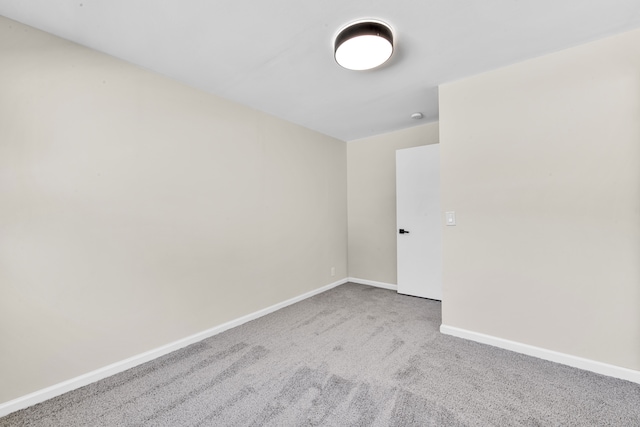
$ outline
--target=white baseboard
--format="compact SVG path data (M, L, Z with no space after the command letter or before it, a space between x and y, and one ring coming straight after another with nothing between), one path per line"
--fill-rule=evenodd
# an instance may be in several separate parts
M523 354L558 363L585 370L604 375L637 383L640 383L640 371L633 370L571 355L500 338L455 327L449 326L443 324L440 328L441 333L501 348Z
M50 399L65 393L92 383L165 355L169 353L223 332L227 330L263 316L346 283L346 278L255 312L212 328L118 362L54 385L4 403L0 403L0 417Z
M391 284L369 280L350 277L348 280L350 282L360 284L372 286L387 289L397 291L397 285L393 284Z

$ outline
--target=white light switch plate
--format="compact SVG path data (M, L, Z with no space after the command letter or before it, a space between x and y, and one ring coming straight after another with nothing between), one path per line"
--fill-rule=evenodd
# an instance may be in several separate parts
M449 212L445 212L446 221L446 225L449 226L455 226L456 224L455 212L453 211L447 211Z

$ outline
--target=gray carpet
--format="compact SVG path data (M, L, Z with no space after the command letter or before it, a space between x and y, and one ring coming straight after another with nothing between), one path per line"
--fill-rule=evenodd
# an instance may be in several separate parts
M603 376L440 334L440 302L399 295L392 291L353 284L347 284L125 372L0 419L0 426L298 426L302 425L355 426L640 426L640 385Z

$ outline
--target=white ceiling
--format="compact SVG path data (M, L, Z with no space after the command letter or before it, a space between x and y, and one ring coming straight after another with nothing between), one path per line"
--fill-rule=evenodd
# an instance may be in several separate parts
M438 120L438 85L534 57L640 27L640 0L54 0L0 0L0 14L13 19L150 69L190 85L272 114L298 124L347 141ZM396 35L396 51L388 63L375 70L356 72L343 69L334 62L332 44L336 31L345 24L360 18L378 18L392 25ZM421 121L411 120L410 115L419 110L426 117Z

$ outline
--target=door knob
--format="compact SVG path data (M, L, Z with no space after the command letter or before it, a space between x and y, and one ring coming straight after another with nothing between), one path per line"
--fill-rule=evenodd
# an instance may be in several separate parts
M409 231L404 229L399 229L399 234L409 234Z

